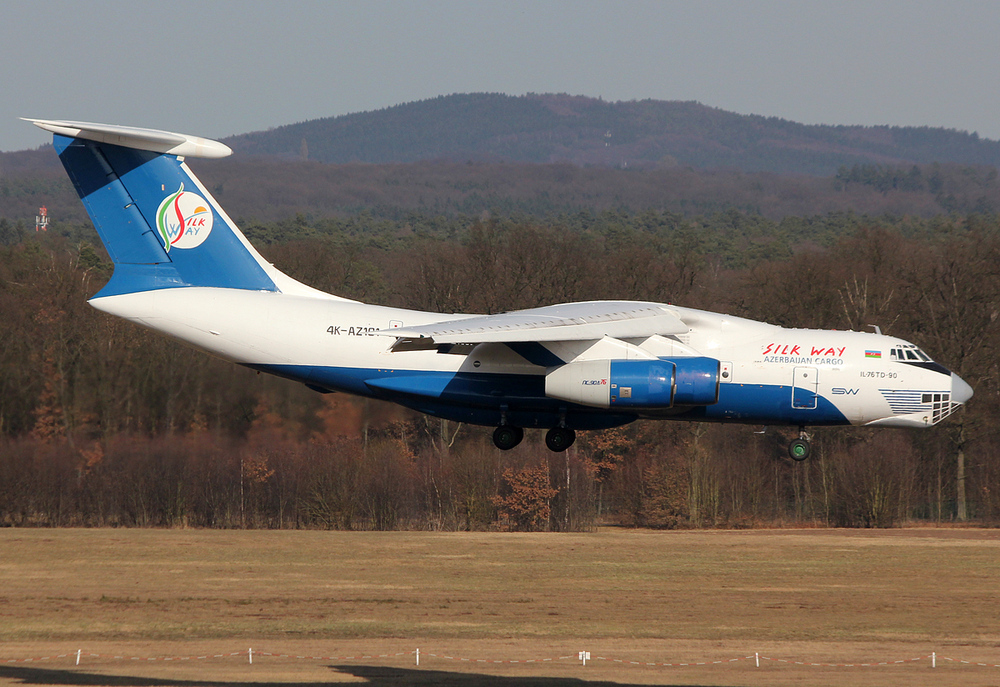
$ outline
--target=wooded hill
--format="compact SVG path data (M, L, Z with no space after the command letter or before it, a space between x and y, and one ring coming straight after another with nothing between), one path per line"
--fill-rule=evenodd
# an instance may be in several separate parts
M565 162L580 166L723 169L832 176L840 168L862 164L907 165L940 162L1000 166L1000 142L980 139L977 134L930 127L848 126L805 125L774 117L741 115L691 102L645 100L620 102L560 94L510 96L501 94L477 93L449 95L374 111L314 120L224 139L238 153L314 160L326 163L364 162L377 164L431 160L546 163Z
M614 211L631 213L668 211L692 218L732 210L776 220L788 217L824 216L833 213L930 217L942 213L1000 212L1000 181L995 168L936 163L905 167L862 165L842 169L832 178L686 169L623 170L565 164L418 162L406 164L327 164L311 161L250 158L238 154L220 161L193 160L189 163L233 218L246 221L278 221L300 214L308 218L349 217L365 213L378 218L397 220L415 213L432 217L528 216L543 219L568 213ZM50 147L34 151L0 154L0 219L31 229L39 206L47 206L54 221L88 222L85 212L55 154Z
M526 215L537 218L582 211L669 211L690 217L734 209L775 219L852 212L865 215L918 215L1000 211L1000 143L955 130L905 127L807 126L781 119L733 114L694 103L650 101L610 103L589 98L554 95L469 94L448 96L375 111L311 121L224 139L237 154L221 161L193 160L192 165L233 217L262 221L280 220L298 214L313 218L355 215L364 210L379 218L397 219L413 212L430 215ZM29 225L42 204L54 219L75 223L88 220L50 145L34 150L0 154L0 218Z

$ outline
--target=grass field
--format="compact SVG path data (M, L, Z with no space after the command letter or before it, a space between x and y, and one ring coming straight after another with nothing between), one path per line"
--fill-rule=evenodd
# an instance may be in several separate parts
M317 683L563 685L587 681L621 684L722 685L1000 685L1000 668L957 664L949 657L1000 665L1000 532L991 530L923 529L876 531L810 530L649 532L607 529L591 534L562 534L165 530L4 530L0 530L0 685L230 685L250 683L297 687ZM927 659L882 667L801 666L768 659L837 664L892 661L928 656L933 650L939 656L937 669ZM601 659L661 663L725 662L706 666L632 665ZM323 659L276 658L265 653L318 656ZM592 652L586 668L576 658L579 650ZM243 652L217 659L177 658ZM572 659L525 663L568 656Z

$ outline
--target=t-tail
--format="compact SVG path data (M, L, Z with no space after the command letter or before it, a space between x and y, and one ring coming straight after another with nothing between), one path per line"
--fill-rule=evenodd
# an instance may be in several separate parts
M90 123L29 119L32 123L54 134L53 144L116 268L110 281L94 298L183 287L214 287L260 291L308 292L318 295L316 291L284 275L260 256L183 160L187 157L222 158L233 152L224 144L207 139L155 130Z

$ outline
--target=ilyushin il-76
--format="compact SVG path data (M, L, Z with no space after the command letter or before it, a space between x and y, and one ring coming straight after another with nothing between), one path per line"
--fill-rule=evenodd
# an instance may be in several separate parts
M493 441L499 449L514 449L528 428L545 430L548 449L561 452L573 444L576 430L603 430L642 419L726 422L797 427L800 434L789 446L790 457L801 461L811 452L806 427L841 425L930 428L972 398L972 388L914 344L882 333L785 328L732 316L654 302L614 301L575 302L491 315L431 313L368 304L321 292L289 277L263 259L185 163L185 158L227 156L232 150L219 142L170 132L80 122L28 120L54 134L54 146L114 263L113 277L89 302L98 308L235 363L300 382L320 392L340 392L389 401L443 419L494 427Z

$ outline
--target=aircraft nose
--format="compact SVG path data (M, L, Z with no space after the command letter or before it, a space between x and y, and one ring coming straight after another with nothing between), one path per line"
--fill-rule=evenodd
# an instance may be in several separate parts
M973 390L970 385L953 372L951 375L951 398L952 402L962 404L966 403L973 395Z

